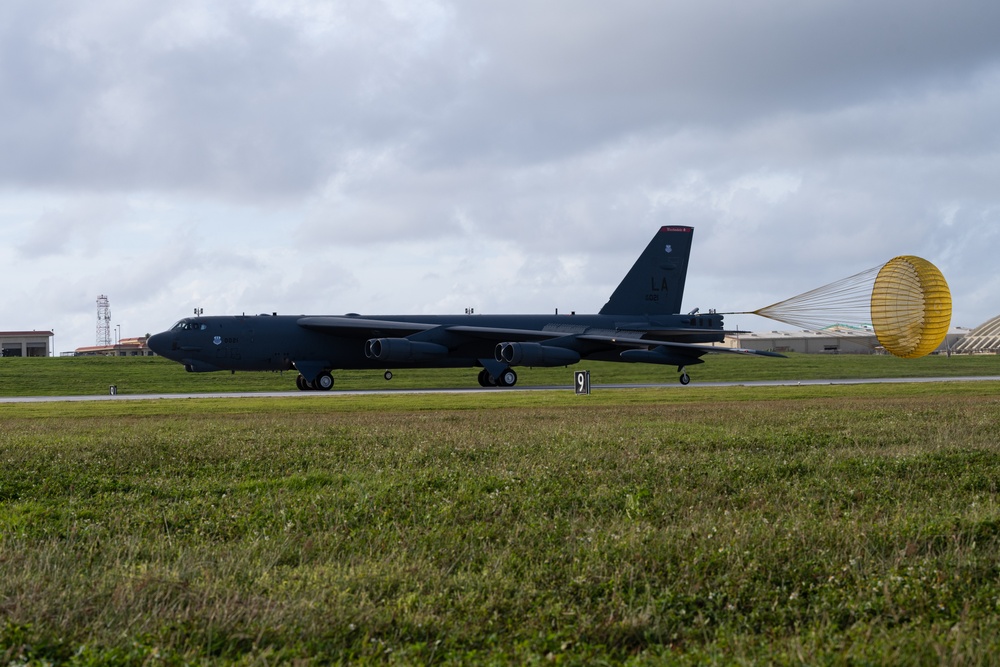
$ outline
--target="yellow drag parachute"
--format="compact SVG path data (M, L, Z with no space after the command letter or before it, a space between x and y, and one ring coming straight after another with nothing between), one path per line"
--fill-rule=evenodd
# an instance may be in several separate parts
M827 330L841 326L872 328L881 346L894 355L906 358L917 358L933 352L944 341L950 325L952 306L951 294L944 276L931 262L915 256L906 255L893 258L884 264L752 312L758 315L813 330Z
M899 357L916 358L933 352L946 337L950 324L952 308L951 294L944 276L932 263L919 257L906 255L893 258L882 267L875 280L870 299L871 322L880 343L887 351Z

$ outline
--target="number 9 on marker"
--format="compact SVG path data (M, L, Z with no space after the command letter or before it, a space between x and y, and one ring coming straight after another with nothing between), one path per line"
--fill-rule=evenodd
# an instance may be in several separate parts
M590 380L590 371L574 371L575 393L578 395L588 395L591 393Z

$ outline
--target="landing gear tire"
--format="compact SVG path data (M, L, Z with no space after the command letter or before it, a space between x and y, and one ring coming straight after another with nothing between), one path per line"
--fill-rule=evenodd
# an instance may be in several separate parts
M315 381L308 381L301 375L296 376L296 386L301 391L310 391L323 388L328 390L333 384L333 378L327 373L325 373L329 379L329 385L324 388L320 386L320 377Z
M485 368L478 374L478 381L481 386L485 388L496 386L496 382Z
M393 374L390 370L386 370L384 374L384 380L389 381L393 378Z
M324 391L328 391L334 386L334 379L330 373L324 371L318 375L312 384L315 389Z
M690 378L688 374L683 372L680 376L679 380L682 385L688 385L690 382Z
M496 384L501 387L513 387L517 381L517 373L512 369L507 367L501 374L499 378L497 378Z

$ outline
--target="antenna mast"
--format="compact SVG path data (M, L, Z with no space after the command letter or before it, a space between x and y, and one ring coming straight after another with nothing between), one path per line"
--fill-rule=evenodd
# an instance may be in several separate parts
M108 296L104 295L99 295L97 299L97 315L96 346L111 346L111 321L110 302Z

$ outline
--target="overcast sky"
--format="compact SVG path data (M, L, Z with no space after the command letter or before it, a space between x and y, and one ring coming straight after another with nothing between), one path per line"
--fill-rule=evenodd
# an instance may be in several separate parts
M597 311L660 225L679 224L696 227L684 309L751 310L910 253L929 259L946 274L955 302L953 325L972 327L1000 313L1000 4L996 0L940 1L801 0L647 1L223 0L4 0L0 8L0 273L4 302L0 330L54 329L56 353L96 343L97 295L106 294L123 338L162 330L200 306L208 313L416 313ZM759 330L779 326L743 315L726 322Z

